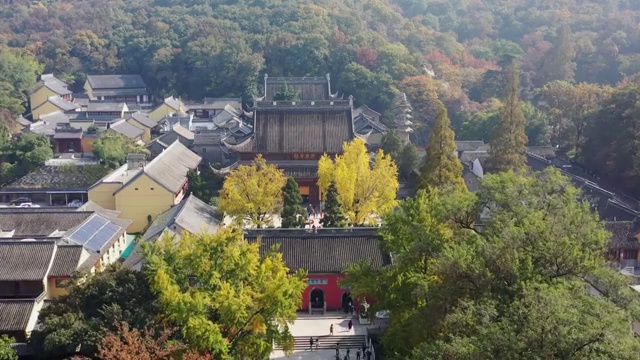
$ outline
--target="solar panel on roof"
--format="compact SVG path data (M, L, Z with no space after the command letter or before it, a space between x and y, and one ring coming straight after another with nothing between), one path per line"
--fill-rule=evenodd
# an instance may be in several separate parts
M100 216L96 215L80 226L75 232L71 234L70 239L75 242L84 246L92 251L99 252L105 244L117 234L121 229L121 227Z

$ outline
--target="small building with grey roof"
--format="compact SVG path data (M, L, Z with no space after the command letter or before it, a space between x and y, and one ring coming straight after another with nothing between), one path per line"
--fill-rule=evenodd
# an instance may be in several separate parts
M88 75L84 85L85 92L91 100L96 100L116 102L137 103L149 103L152 101L150 92L140 75Z

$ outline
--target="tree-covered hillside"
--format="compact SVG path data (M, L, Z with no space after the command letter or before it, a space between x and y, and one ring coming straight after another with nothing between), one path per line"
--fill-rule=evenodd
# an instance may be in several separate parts
M520 62L520 82L523 111L528 123L526 130L529 145L554 145L581 163L592 164L591 151L582 151L585 143L608 148L616 145L603 137L590 138L593 117L615 90L638 81L633 77L640 69L640 3L630 0L305 0L295 1L273 0L15 0L0 4L0 46L12 49L12 53L2 50L3 58L25 60L18 73L51 72L80 90L86 74L140 73L157 98L172 95L197 101L206 96L242 96L247 100L258 93L264 72L272 76L321 76L330 72L333 89L354 97L356 105L365 103L390 119L398 92L405 92L414 108L415 144L425 146L439 100L447 106L458 139L488 139L501 108L505 85L505 59L514 58ZM0 69L0 105L17 115L26 104L24 95L30 82L10 76L11 68ZM640 194L640 188L629 178L635 170L625 173L626 190ZM615 156L605 161L619 163L629 159ZM596 169L602 177L607 177L603 166ZM628 137L633 144L637 137L631 132ZM583 82L597 85L572 87ZM565 101L556 104L549 98ZM565 82L548 87L555 81Z

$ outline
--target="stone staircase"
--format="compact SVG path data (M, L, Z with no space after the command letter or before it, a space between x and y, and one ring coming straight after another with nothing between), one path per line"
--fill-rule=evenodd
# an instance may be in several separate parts
M355 360L355 355L356 349L361 348L366 341L365 335L336 335L332 336L326 335L321 336L313 336L314 342L313 348L315 351L315 338L319 339L318 349L336 349L336 344L340 344L341 353L345 352L347 349L351 349L351 355ZM309 337L294 336L294 346L293 350L309 350ZM280 349L282 348L276 345L276 349Z

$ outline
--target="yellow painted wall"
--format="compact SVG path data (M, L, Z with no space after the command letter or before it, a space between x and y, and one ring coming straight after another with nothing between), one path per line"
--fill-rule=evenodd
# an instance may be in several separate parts
M30 103L31 109L33 109L45 102L50 96L54 96L57 95L57 94L45 86L42 86L30 95Z
M176 111L164 103L158 107L148 114L149 118L155 122L157 122L161 120L165 117L171 113Z
M49 278L48 277L47 283L48 281L47 292L47 298L50 299L54 299L61 296L66 295L69 293L68 288L60 287L56 287L55 280L57 279ZM71 279L69 279L69 284L71 283Z
M174 194L168 191L146 175L147 174L143 174L131 182L121 191L116 194L116 210L121 212L120 218L132 220L133 222L129 229L130 233L140 232L148 225L147 216L151 215L153 219L170 208L174 203Z
M56 111L60 111L61 109L49 102L45 102L43 105L34 110L32 110L33 119L40 119L40 116L48 114Z
M149 128L139 123L139 122L132 118L128 120L129 123L135 126L140 129L144 130L144 132L142 135L142 140L145 144L149 142L151 137L150 130Z
M113 195L122 185L118 183L103 183L96 186L88 191L88 196L89 200L94 202L100 206L106 209L112 210L116 210L116 199L114 195Z
M95 100L92 90L91 86L90 86L88 81L85 81L85 83L83 87L87 95L91 100Z

